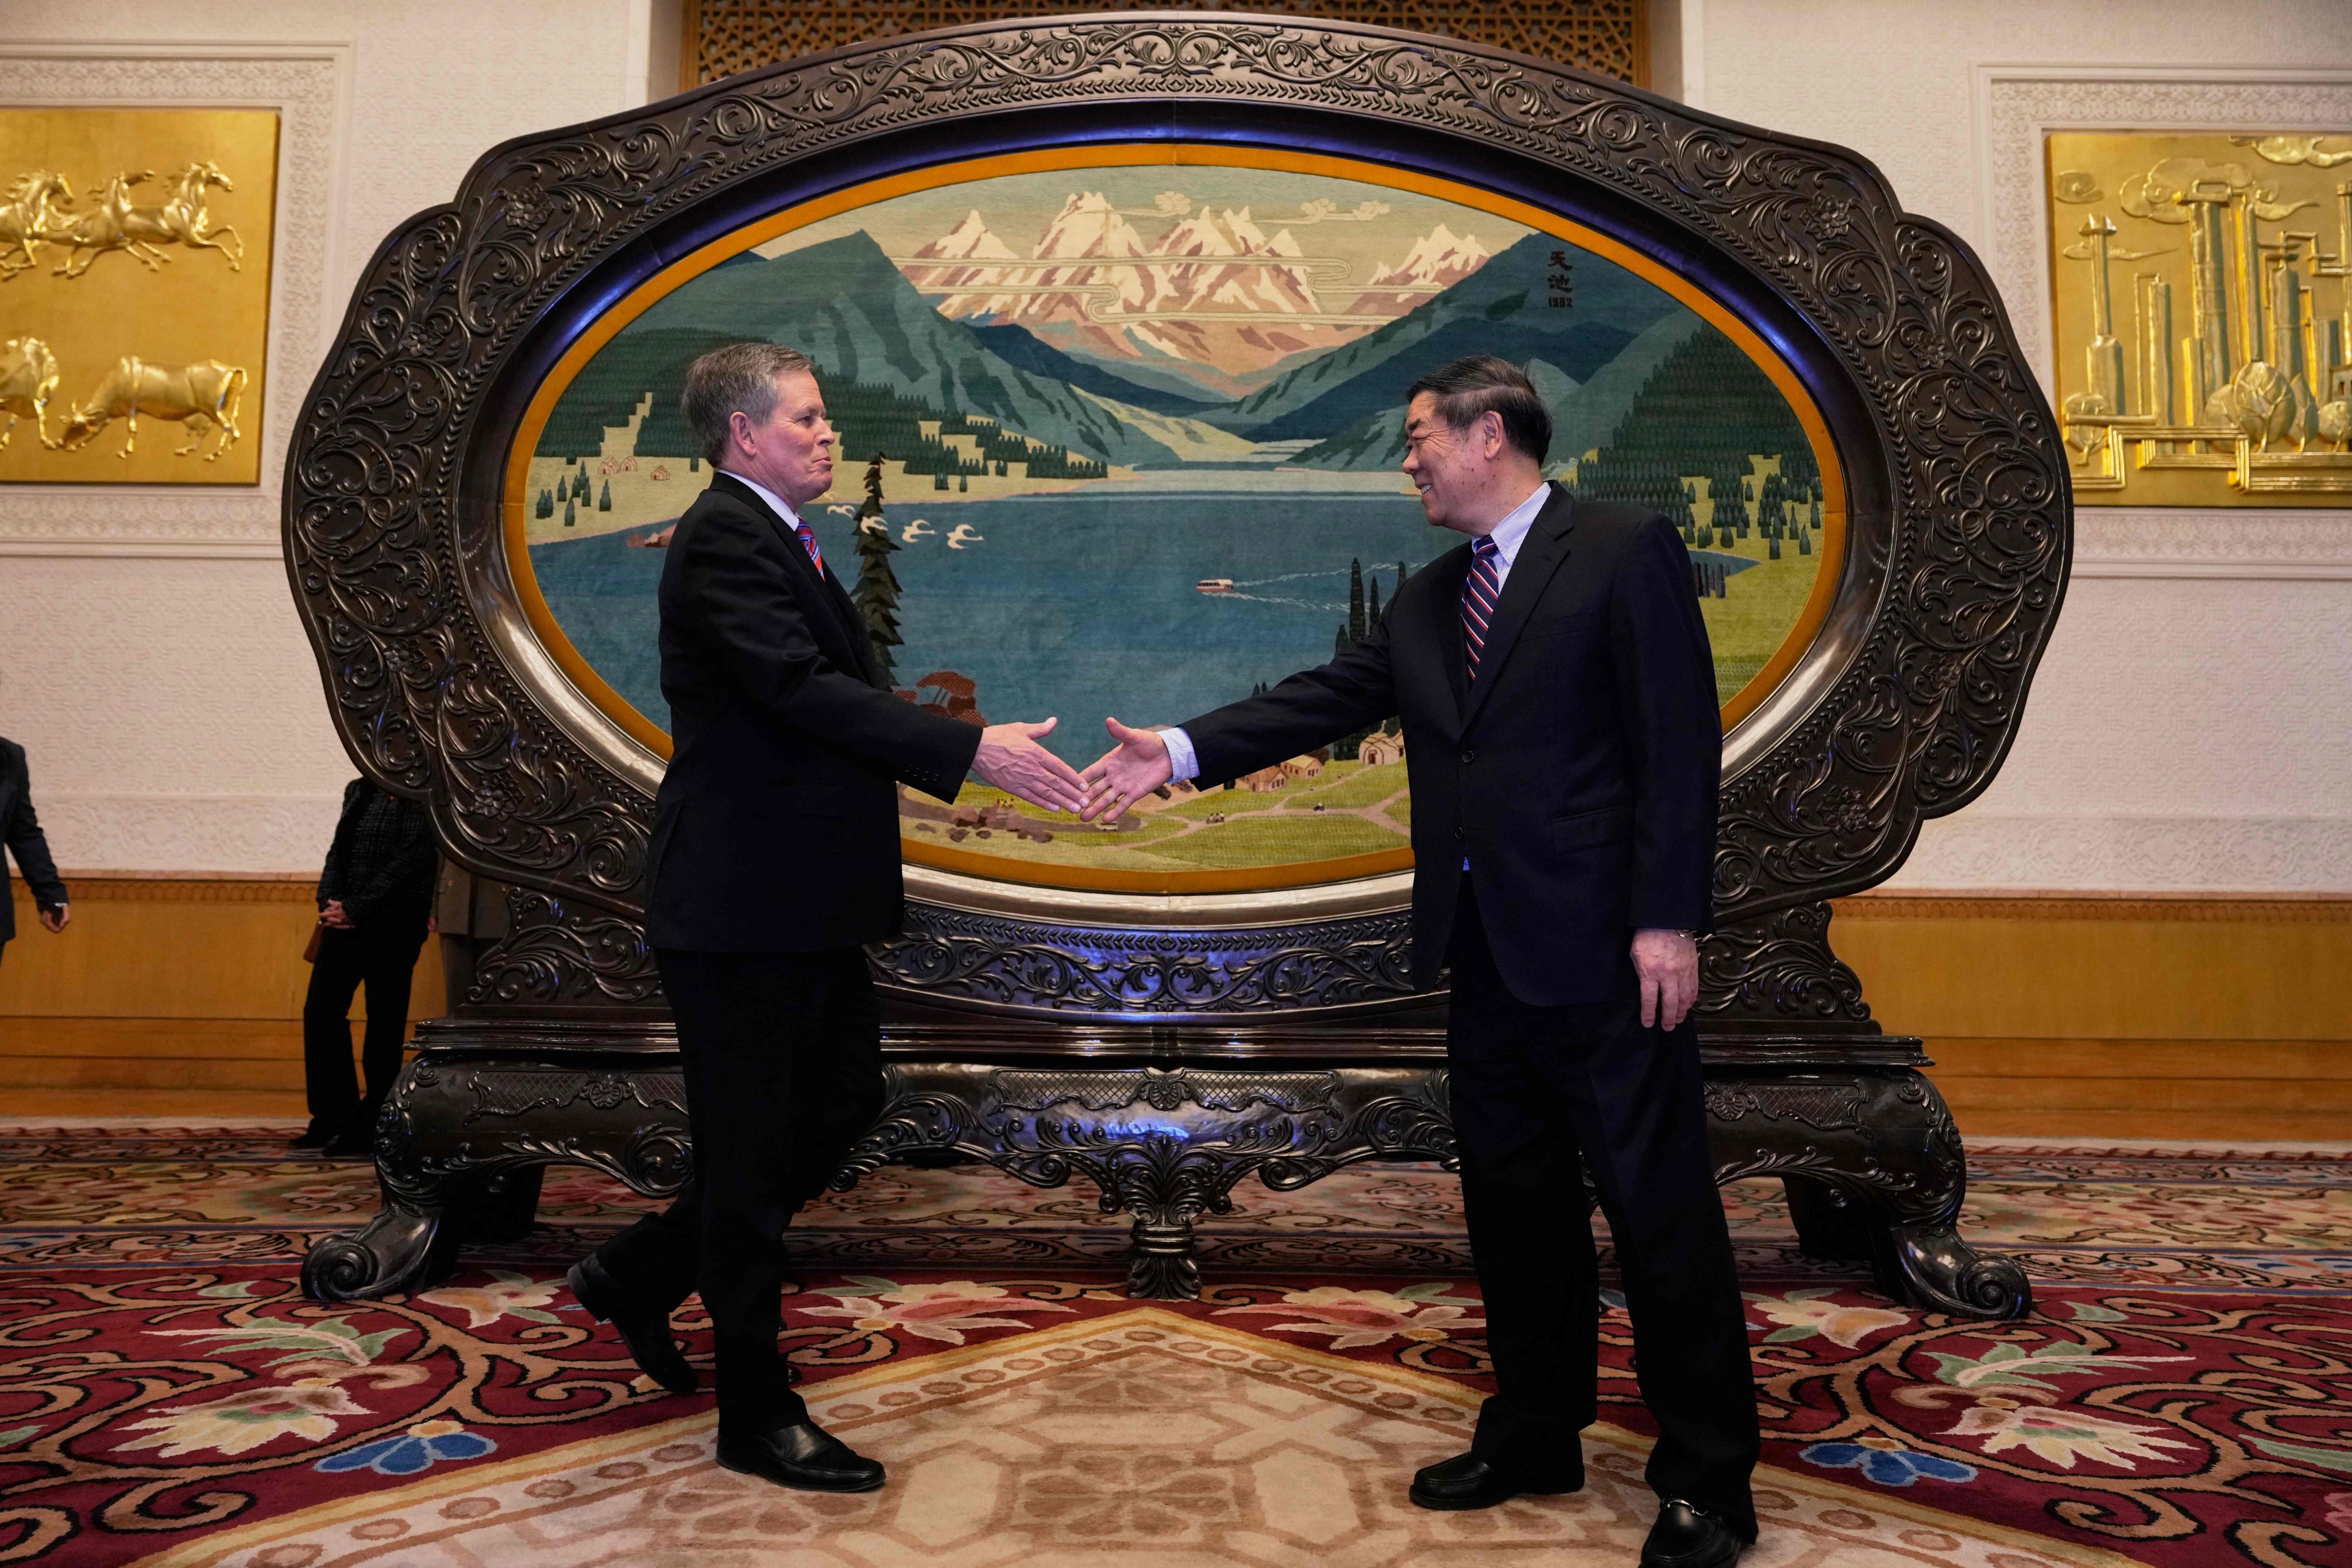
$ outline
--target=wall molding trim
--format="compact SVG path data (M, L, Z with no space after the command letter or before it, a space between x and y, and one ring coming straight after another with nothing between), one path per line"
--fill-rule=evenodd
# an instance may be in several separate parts
M2186 578L2330 581L2352 579L2352 510L2289 509L2097 508L2076 509L2076 546L2072 574L2088 578Z
M72 903L96 902L248 903L316 902L317 874L121 871L80 871L62 869L58 875L67 884ZM21 879L10 877L11 894L18 902L30 904L30 891Z
M1930 920L2199 922L2352 925L2352 894L2169 893L2085 893L2054 890L1874 890L1832 901L1835 915L1856 920Z
M294 420L341 303L329 296L354 51L350 43L77 43L9 40L0 43L1 107L233 107L273 109L281 114L267 371L257 434L261 451L260 481L254 486L9 484L0 513L0 555L118 555L278 558L281 479Z

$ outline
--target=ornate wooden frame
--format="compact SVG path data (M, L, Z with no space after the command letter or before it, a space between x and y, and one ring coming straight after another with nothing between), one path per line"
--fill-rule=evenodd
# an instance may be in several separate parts
M2013 1311L2025 1298L2014 1267L1970 1254L1949 1231L1960 1188L1958 1142L1914 1042L1885 1037L1827 939L1828 899L1877 883L1902 863L1924 818L1955 810L1986 786L2005 752L2064 590L2072 531L2058 429L1981 265L1954 236L1901 207L1857 154L1714 119L1613 80L1461 42L1341 24L1204 13L1130 13L957 27L786 63L594 123L509 142L474 166L455 202L410 219L376 253L301 415L284 488L288 570L348 748L386 786L428 801L448 858L512 889L508 931L388 1110L381 1159L389 1205L371 1241L313 1258L313 1288L340 1295L413 1284L458 1182L548 1157L595 1159L654 1191L675 1185L684 1151L645 1132L646 1162L508 1117L512 1148L495 1155L448 1119L485 1116L478 1095L430 1109L462 1065L572 1073L578 1101L584 1049L614 1063L663 1044L656 982L639 919L650 806L645 753L562 680L521 619L503 561L499 503L509 442L533 388L605 304L677 258L760 213L887 173L992 152L1105 141L1203 141L1350 153L1562 211L1694 279L1770 342L1803 382L1832 431L1849 497L1848 543L1830 617L1787 679L1727 735L1714 937L1705 945L1702 1004L1726 1169L1793 1173L1811 1245L1873 1257L1885 1281L1957 1310ZM875 954L897 1016L936 1026L892 1038L902 1089L936 1098L972 1061L1119 1057L1199 1077L1203 1057L1307 1055L1334 1065L1435 1064L1432 997L1410 992L1398 887L1242 904L1067 894L917 873L905 932ZM962 1110L878 1132L873 1152L916 1142L967 1148L1034 1180L1072 1164L1025 1167L967 1094ZM1304 1133L1229 1124L1225 1171L1302 1158ZM1404 1142L1345 1154L1448 1153L1440 1079L1427 1079L1439 1115ZM1836 1194L1871 1210L1874 1240L1837 1239ZM1174 1089L1167 1137L1192 1138L1179 1122L1226 1091ZM1181 1267L1139 1282L1181 1290Z

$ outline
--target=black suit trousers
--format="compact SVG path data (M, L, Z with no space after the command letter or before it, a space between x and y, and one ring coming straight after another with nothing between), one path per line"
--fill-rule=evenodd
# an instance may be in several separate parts
M1706 1142L1696 1026L1688 1020L1672 1032L1641 1026L1637 995L1589 1005L1534 1006L1514 997L1498 973L1466 876L1449 952L1453 971L1448 1052L1469 1239L1485 1301L1497 1393L1482 1410L1473 1451L1540 1477L1576 1469L1580 1430L1597 1419L1598 1264L1580 1168L1590 1173L1609 1223L1633 1327L1639 1388L1660 1430L1646 1473L1654 1490L1715 1512L1749 1541L1757 1531L1748 1483L1760 1447L1742 1299Z
M698 1288L713 1324L720 1425L751 1429L807 1419L805 1405L790 1386L778 1342L786 1257L782 1237L794 1213L823 1192L854 1143L872 1126L884 1103L879 1004L862 948L801 953L737 953L662 949L656 953L678 1033L694 1152L694 1174L667 1210L637 1221L600 1249L597 1258L620 1289L640 1309L667 1314Z
M400 1070L414 972L426 931L429 910L422 904L410 909L383 910L355 928L324 930L302 1009L307 1105L315 1129L331 1132L381 1107ZM364 984L367 1016L361 1050L366 1085L363 1092L353 1072L349 1014L353 997Z

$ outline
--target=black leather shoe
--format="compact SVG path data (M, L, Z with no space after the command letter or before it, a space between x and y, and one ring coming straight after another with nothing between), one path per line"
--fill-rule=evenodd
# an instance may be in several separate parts
M323 1142L320 1152L324 1158L373 1160L374 1149L374 1127L372 1118L362 1117L336 1132Z
M1533 1476L1517 1469L1499 1468L1470 1452L1418 1470L1409 1491L1410 1501L1423 1508L1442 1510L1471 1510L1495 1506L1516 1495L1559 1495L1580 1490L1584 1481L1580 1468L1552 1476Z
M1724 1522L1680 1500L1666 1500L1644 1543L1641 1558L1642 1568L1731 1568L1747 1544Z
M596 1321L611 1322L623 1337L638 1368L675 1394L690 1394L698 1388L698 1375L671 1336L667 1316L633 1307L593 1254L572 1266L565 1279L574 1298Z
M720 1432L717 1447L717 1462L727 1469L761 1478L787 1488L830 1492L859 1492L881 1488L887 1478L882 1463L859 1455L808 1420L801 1423L747 1434Z

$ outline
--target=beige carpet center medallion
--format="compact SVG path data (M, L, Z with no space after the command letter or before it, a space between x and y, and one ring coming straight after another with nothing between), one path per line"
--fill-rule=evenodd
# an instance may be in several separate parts
M712 1459L714 1415L706 1413L330 1504L180 1546L145 1561L175 1568L324 1568L369 1563L408 1568L587 1568L609 1564L790 1564L802 1568L1452 1568L1522 1563L1580 1568L1632 1563L1655 1506L1639 1476L1647 1443L1607 1426L1587 1433L1591 1478L1582 1493L1457 1514L1422 1511L1404 1500L1410 1472L1465 1446L1476 1406L1458 1384L1207 1326L1167 1310L1143 1309L838 1376L809 1390L816 1419L892 1468L887 1489L855 1498L792 1493L719 1469ZM2129 1567L2125 1557L2033 1538L1822 1479L1768 1468L1758 1478L1767 1532L1748 1568L2058 1568L2061 1564Z

